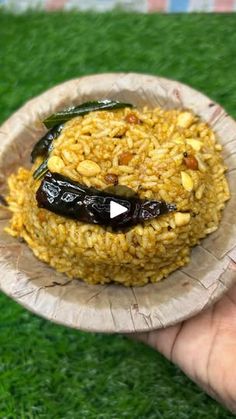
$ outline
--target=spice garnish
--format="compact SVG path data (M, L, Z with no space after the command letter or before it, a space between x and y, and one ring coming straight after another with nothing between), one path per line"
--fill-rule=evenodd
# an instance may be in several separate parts
M105 100L91 101L87 102L75 107L71 107L62 111L53 114L47 118L43 121L44 125L48 128L52 128L56 125L64 123L75 117L84 115L88 113L93 111L118 109L128 107L133 107L133 105L128 103L123 103L118 101L106 99Z
M31 161L34 162L38 156L42 156L43 157L47 156L51 145L53 140L57 138L60 134L63 128L63 124L60 124L55 126L51 129L35 144L31 153Z
M48 170L47 162L48 164L48 158L44 160L38 167L34 172L33 174L33 178L36 180L39 180Z
M39 207L44 208L54 213L84 222L92 224L97 224L103 226L110 226L114 231L126 229L148 220L155 218L159 216L176 210L176 205L167 203L163 201L158 201L142 200L136 196L129 198L108 193L94 188L90 188L73 181L68 178L56 173L47 172L41 183L39 188L36 193L36 197ZM114 217L111 216L111 206L115 204L122 206L126 211Z

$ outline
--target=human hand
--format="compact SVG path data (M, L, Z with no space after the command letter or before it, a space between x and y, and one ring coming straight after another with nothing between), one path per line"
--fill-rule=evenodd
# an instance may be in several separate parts
M211 396L223 404L234 413L236 413L236 283L217 303L203 312L196 316L179 324L167 328L149 332L133 334L133 337L148 344L160 352L171 361L179 366L187 376L200 386Z

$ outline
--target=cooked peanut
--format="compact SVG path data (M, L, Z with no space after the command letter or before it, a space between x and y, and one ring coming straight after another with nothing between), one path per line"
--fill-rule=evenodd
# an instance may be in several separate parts
M192 147L195 151L200 151L203 145L204 144L200 141L196 139L188 138L187 140L186 138L186 143Z
M54 173L55 172L60 172L60 170L64 167L64 163L62 159L60 157L56 156L49 157L47 165L49 170L50 171Z
M109 173L105 175L104 179L107 184L111 184L116 185L118 184L118 176L115 174L110 173L109 175Z
M100 173L101 169L99 165L91 160L83 160L82 163L81 161L77 167L77 171L83 176L88 176L86 177L94 176Z
M130 114L126 115L125 120L126 122L134 124L140 124L141 122L137 116L133 113L128 113Z
M38 218L40 222L43 222L47 220L47 218L46 211L44 210L40 210L38 213Z
M123 152L119 157L119 165L128 165L128 164L133 157L133 154L129 152Z
M183 171L181 173L181 178L182 184L185 190L188 190L186 191L191 192L193 188L194 184L193 186L193 181L190 175L187 173Z
M181 113L180 113L177 119L177 125L180 127L184 128L188 128L191 124L194 118L192 114L192 113L186 111Z
M196 158L192 155L187 155L189 156L184 157L184 159L183 159L185 164L187 168L193 170L197 170L198 168L198 162Z
M204 173L205 172L207 171L207 166L206 164L202 159L198 153L195 156L198 162L198 167L200 171Z
M184 142L184 140L180 138L175 138L173 139L174 143L179 144L183 144Z
M187 225L190 221L190 213L186 213L176 212L174 215L175 222L176 226L180 226Z
M205 185L203 183L197 190L195 193L195 195L196 199L200 200L202 197L203 193L205 189Z

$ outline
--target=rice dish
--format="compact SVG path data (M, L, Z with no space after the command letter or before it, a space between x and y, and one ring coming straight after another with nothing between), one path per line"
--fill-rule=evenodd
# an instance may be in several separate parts
M230 195L225 174L226 169L220 153L222 148L218 143L211 128L190 111L177 109L166 110L161 108L145 109L127 108L110 111L95 111L82 116L76 117L65 123L59 137L54 140L48 163L48 169L53 173L58 173L88 187L103 190L110 185L124 185L136 192L141 199L160 200L176 204L176 210L136 225L126 231L114 231L110 228L86 223L56 214L38 206L36 196L41 180L34 179L33 174L43 159L38 157L30 170L21 167L8 178L9 192L7 199L12 215L7 232L15 237L24 239L37 258L71 278L81 279L90 284L102 284L114 282L129 286L145 285L149 282L155 283L189 262L191 250L203 238L217 229L221 219L223 209Z

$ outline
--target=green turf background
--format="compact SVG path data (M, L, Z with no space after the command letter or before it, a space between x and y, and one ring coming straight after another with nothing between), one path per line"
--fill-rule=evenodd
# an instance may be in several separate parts
M52 324L29 313L5 296L0 294L0 419L33 419L37 418L60 419L118 419L122 418L207 419L224 419L234 417L194 385L174 366L157 353L141 344L132 342L121 336L107 336L83 333ZM0 118L1 122L28 99L58 83L80 75L112 71L134 71L159 75L183 81L204 92L222 104L232 115L236 117L236 15L146 15L117 13L109 14L33 14L13 16L0 13Z

